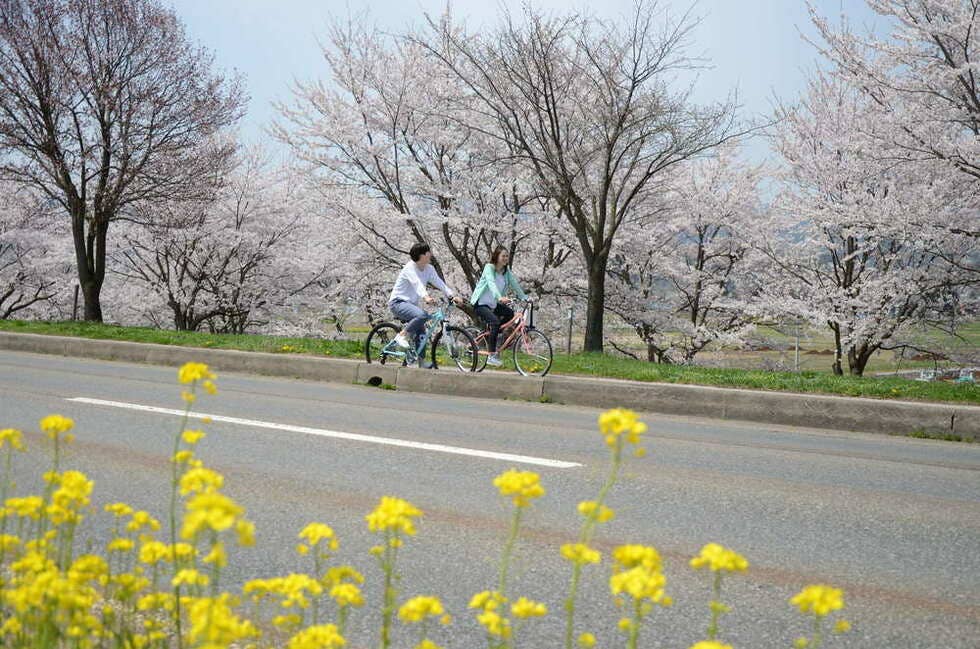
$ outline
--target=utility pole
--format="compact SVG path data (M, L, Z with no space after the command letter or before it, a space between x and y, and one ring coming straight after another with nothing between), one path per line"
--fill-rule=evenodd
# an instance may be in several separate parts
M574 313L574 307L569 307L568 314L567 338L566 343L566 352L569 356L571 354L572 344L573 317Z

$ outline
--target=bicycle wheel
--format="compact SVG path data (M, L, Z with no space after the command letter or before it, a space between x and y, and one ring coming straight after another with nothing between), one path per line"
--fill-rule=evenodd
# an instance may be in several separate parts
M477 365L475 371L482 372L485 368L487 363L487 359L489 355L489 333L484 329L482 330L473 326L465 327L466 332L470 334L477 346L478 358Z
M395 345L392 341L401 329L401 327L389 322L383 322L376 325L368 334L365 344L365 356L368 363L378 362L383 365L390 361L404 365L406 360L406 350Z
M545 376L550 369L553 359L552 345L544 333L536 329L528 329L514 343L513 351L515 367L519 373L525 376Z
M450 325L445 327L444 331L439 333L431 344L431 357L433 369L437 369L441 363L450 366L454 365L462 372L472 372L476 370L479 355L477 346L471 335L462 328Z

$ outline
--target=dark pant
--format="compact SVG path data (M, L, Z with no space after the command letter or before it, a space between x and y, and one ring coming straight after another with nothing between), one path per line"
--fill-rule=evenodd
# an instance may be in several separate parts
M489 306L483 305L479 305L475 308L475 312L486 322L490 330L489 339L489 348L491 353L496 353L498 338L501 324L507 322L514 317L514 311L504 304L498 303L495 308L491 310Z

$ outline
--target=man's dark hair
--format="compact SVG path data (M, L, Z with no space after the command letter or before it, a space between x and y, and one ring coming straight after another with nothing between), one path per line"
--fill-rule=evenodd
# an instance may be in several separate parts
M425 243L415 243L411 248L409 253L412 260L413 261L417 262L421 256L430 251L430 246Z

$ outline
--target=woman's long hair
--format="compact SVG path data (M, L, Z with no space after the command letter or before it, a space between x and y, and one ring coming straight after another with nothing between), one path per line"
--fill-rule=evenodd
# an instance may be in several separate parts
M497 246L493 251L490 260L496 269L499 259L501 252L509 252L505 247L501 246ZM501 272L508 272L510 263L508 263Z

